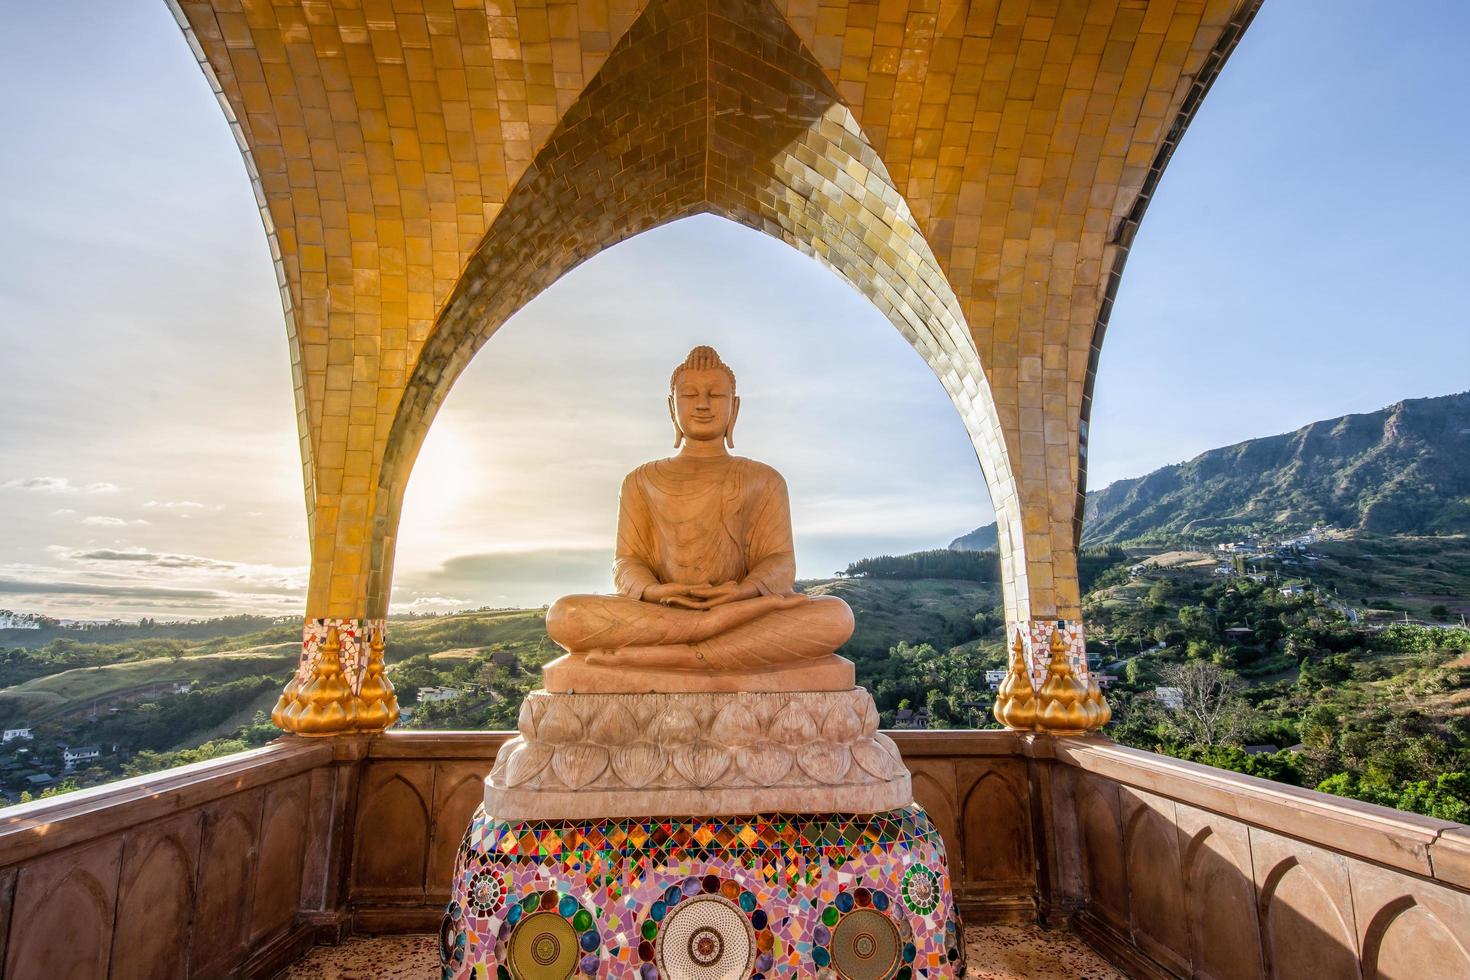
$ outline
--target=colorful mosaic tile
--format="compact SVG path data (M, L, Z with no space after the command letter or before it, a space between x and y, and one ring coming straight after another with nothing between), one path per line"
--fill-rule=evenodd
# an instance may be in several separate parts
M1074 674L1085 683L1088 677L1088 668L1083 624L1081 620L1058 621L1032 620L1027 626L1023 635L1026 650L1025 655L1034 690L1039 690L1045 681L1050 660L1050 643L1053 632L1060 631L1067 651L1068 659Z
M360 692L369 656L369 647L374 631L386 630L385 620L306 618L303 629L303 636L296 677L303 683L309 678L312 666L320 656L331 628L337 628L340 647L339 656L343 672L354 694Z
M572 976L648 980L817 977L846 980L902 980L961 976L963 951L941 839L921 807L916 805L879 814L756 815L745 817L628 819L592 821L503 821L477 810L456 858L453 895L442 924L440 949L444 980L537 980Z

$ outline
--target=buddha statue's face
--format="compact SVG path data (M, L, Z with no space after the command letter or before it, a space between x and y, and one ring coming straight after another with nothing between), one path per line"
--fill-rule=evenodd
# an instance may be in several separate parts
M686 439L697 442L718 442L725 439L730 430L738 408L739 399L734 395L733 386L727 373L719 368L687 369L680 372L670 398L670 408L677 426Z

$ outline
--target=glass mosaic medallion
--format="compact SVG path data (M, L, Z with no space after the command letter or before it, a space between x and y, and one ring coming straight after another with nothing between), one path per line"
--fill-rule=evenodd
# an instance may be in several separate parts
M558 913L550 911L538 911L527 916L518 923L509 937L507 964L514 980L566 980L576 969L580 953L576 931L570 923Z
M742 980L750 975L756 959L756 935L746 914L736 903L721 895L706 894L682 902L670 911L658 932L655 956L660 976L666 980Z
M832 964L838 975L848 980L885 980L892 975L898 965L902 947L897 927L888 915L873 908L861 908L843 916L832 933L830 948Z
M489 917L499 911L507 894L503 873L497 868L491 867L474 872L469 880L467 902L474 913L482 917Z
M941 885L939 877L934 871L923 865L916 864L907 870L902 881L902 893L905 905L917 915L927 915L933 912L939 903Z
M441 921L439 948L441 965L448 968L461 966L465 961L466 937L464 930L464 917L462 909L458 902L451 901Z

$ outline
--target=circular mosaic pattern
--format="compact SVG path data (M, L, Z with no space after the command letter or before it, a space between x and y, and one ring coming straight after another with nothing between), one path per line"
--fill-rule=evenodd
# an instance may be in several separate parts
M647 908L639 929L638 960L642 962L637 975L642 980L763 980L774 964L774 938L767 915L753 893L734 880L707 873L670 883Z
M516 925L509 938L507 965L514 980L565 980L576 968L580 955L578 937L572 925L558 913L551 911L539 911L526 916Z
M922 916L932 913L939 904L941 891L941 885L939 877L935 872L923 865L916 864L908 869L902 880L901 890L905 905L914 913Z
M715 928L708 926L701 926L691 935L687 951L689 959L697 965L703 967L715 966L722 960L725 950L723 935Z
M500 869L492 867L473 872L469 877L466 900L470 910L478 916L487 918L499 911L504 902L507 891L504 878Z
M465 959L467 938L464 929L464 917L462 908L458 902L451 900L441 921L439 940L439 949L441 965L447 969L461 966Z
M833 966L838 975L849 980L887 980L898 966L902 948L897 927L887 914L870 907L857 909L843 916L832 933L829 949Z
M812 932L812 959L819 973L844 980L910 980L917 951L913 929L907 916L890 914L890 907L896 914L901 909L888 894L882 890L859 887L839 892L822 913Z
M667 980L742 980L751 974L756 958L756 936L747 916L736 903L719 894L706 894L681 903L669 913L659 933L655 951L655 961L661 976Z

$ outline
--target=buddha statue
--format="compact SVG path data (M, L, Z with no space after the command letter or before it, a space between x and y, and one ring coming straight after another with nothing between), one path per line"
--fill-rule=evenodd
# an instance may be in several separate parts
M850 607L835 596L810 597L794 590L795 563L787 488L779 473L767 465L729 453L740 405L734 373L711 347L696 347L671 375L668 405L675 432L676 455L641 465L626 477L621 486L614 577L617 595L570 595L557 600L547 612L547 634L568 653L544 667L547 691L600 692L734 690L849 690L854 684L852 664L833 652L851 636L854 624Z

